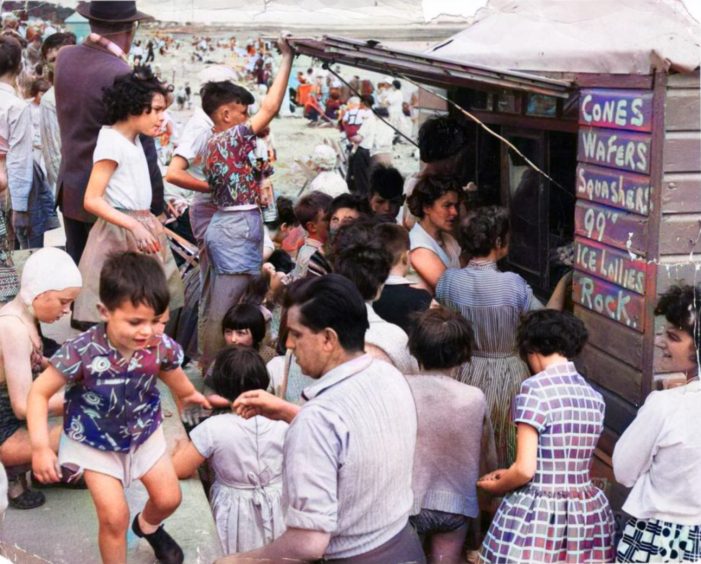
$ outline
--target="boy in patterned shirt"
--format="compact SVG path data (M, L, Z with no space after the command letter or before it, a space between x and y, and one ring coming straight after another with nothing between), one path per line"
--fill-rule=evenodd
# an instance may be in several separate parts
M209 407L207 400L192 385L180 367L183 357L181 346L160 332L161 317L166 314L170 297L165 277L159 263L149 256L131 252L109 256L100 274L100 303L98 307L103 322L64 344L51 359L49 367L34 382L29 396L27 417L33 452L33 469L40 482L55 482L82 473L96 507L99 524L99 546L103 562L125 562L129 510L123 490L135 479L141 480L150 495L145 507L133 520L132 527L135 534L146 539L160 562L181 563L184 557L181 549L160 523L176 510L181 499L178 481L166 447L157 381L160 377L183 404L193 403ZM49 446L47 427L47 403L49 398L65 385L64 430L60 443L58 459Z

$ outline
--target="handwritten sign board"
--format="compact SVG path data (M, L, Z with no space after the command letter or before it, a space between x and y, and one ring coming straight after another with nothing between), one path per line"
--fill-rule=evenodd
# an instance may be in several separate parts
M645 255L647 239L647 218L612 208L591 203L580 199L575 206L575 233L583 237L612 246L627 252L631 252L637 255Z
M651 135L648 134L590 127L580 127L578 145L578 161L637 173L648 174L650 169L651 149Z
M576 197L647 216L649 214L651 186L650 185L650 177L633 173L613 170L586 164L581 164L577 167L576 178Z
M582 125L615 129L620 129L644 132L652 132L652 106L653 96L651 91L590 89L581 90L580 100L579 123Z
M644 332L645 297L624 289L616 285L579 272L575 272L573 284L573 297L575 302L590 310L613 320L639 332Z
M629 254L583 238L577 238L575 244L575 265L577 269L642 295L645 290L647 264L644 260L636 259L631 259Z

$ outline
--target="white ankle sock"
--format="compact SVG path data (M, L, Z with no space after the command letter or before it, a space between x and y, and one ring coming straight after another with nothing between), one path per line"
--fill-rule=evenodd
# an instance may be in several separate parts
M153 525L149 523L143 518L143 514L141 512L138 516L139 527L142 533L146 535L149 535L156 532L160 525L160 523Z

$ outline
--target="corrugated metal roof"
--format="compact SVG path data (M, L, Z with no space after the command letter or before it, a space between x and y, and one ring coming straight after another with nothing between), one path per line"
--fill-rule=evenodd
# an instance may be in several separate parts
M363 41L333 36L325 36L321 39L315 39L296 37L289 38L291 45L300 53L333 63L345 64L382 73L408 77L416 81L442 87L457 86L496 89L506 88L521 91L565 98L571 93L573 86L571 82L553 79L523 72L504 70L482 65L473 65L447 58L428 54L397 49L386 48L376 41Z

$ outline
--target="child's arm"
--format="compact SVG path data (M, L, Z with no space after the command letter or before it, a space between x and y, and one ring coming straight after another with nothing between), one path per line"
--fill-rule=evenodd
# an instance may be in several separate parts
M177 444L172 456L172 461L178 478L181 479L192 477L195 473L198 467L205 462L206 458L200 454L191 441L183 441Z
M507 469L500 469L481 477L477 483L479 487L495 495L501 495L513 490L529 482L535 473L537 462L538 432L533 426L523 423L517 423L517 452L516 461Z
M110 178L117 167L117 162L110 160L101 160L94 163L84 197L84 207L86 211L95 215L112 224L128 230L132 232L141 251L147 253L154 253L159 251L159 241L142 224L132 217L115 209L103 198Z
M242 393L234 402L233 407L234 412L246 419L259 415L275 420L279 420L291 423L301 408L297 405L262 390L255 390Z
M278 112L282 103L289 79L294 54L286 39L282 38L278 40L278 46L282 54L282 60L280 68L267 94L263 100L260 109L250 120L252 131L257 134L266 128Z
M189 164L186 159L179 155L174 155L168 167L165 177L166 181L182 188L188 189L193 191L209 193L211 190L207 182L196 178L187 171Z
M211 405L204 395L197 391L194 386L187 377L182 368L179 367L172 370L165 371L161 371L159 375L160 379L166 384L177 398L184 404L199 404L207 409L211 409Z
M62 387L66 384L66 379L56 368L50 366L33 382L29 395L27 413L27 421L30 440L32 447L32 470L41 483L56 482L60 480L60 474L57 457L50 445L48 429L48 409L49 399Z

